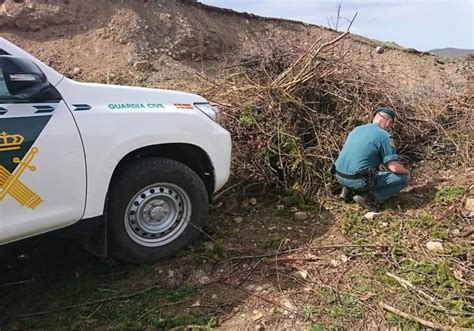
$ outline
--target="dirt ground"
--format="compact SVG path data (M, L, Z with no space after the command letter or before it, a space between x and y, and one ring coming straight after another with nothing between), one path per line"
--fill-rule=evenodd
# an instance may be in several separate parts
M251 330L421 329L429 326L457 329L474 328L473 227L474 169L436 160L425 160L408 166L414 170L414 181L399 197L390 201L375 219L367 220L358 206L341 202L334 195L315 200L266 189L263 185L236 186L214 201L209 225L200 242L171 259L145 266L123 265L111 260L94 258L68 239L50 235L3 247L0 254L0 330L58 329L162 329L189 330L196 329ZM154 87L175 88L205 95L214 82L232 75L234 69L281 49L287 52L301 52L319 38L330 40L337 34L333 31L297 22L269 19L212 8L190 1L114 1L0 0L0 34L69 76L80 80ZM343 43L347 56L375 76L390 79L400 95L415 100L420 96L445 100L472 89L474 62L470 59L455 60L437 57L352 35ZM295 220L296 211L306 212L307 219ZM376 52L377 46L383 46L383 52Z
M121 265L111 260L94 258L65 238L41 237L10 246L2 251L0 286L0 327L5 330L42 329L168 329L185 330L196 329L251 330L280 329L293 330L418 328L418 324L386 311L379 306L380 302L446 327L473 327L472 216L467 215L463 207L467 198L473 196L474 169L466 169L461 177L456 169L426 171L435 166L429 163L416 170L414 183L397 198L387 205L382 215L373 220L364 220L359 207L331 198L322 206L249 188L245 193L240 188L214 204L210 224L202 240L175 258L150 265L134 266ZM408 281L434 300L428 303L425 296L407 288L388 276L388 271ZM304 210L310 216L305 220L294 220L294 210ZM432 251L426 247L429 241L438 242L444 247L442 251Z

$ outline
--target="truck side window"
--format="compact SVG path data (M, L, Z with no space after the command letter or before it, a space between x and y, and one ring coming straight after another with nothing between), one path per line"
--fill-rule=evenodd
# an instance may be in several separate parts
M11 96L8 90L5 82L4 77L1 73L1 66L0 69L0 99L9 99ZM2 49L0 49L0 55L10 55Z
M1 72L1 66L0 69L0 99L9 99L11 96L7 88L6 83L4 79L3 73L2 75Z

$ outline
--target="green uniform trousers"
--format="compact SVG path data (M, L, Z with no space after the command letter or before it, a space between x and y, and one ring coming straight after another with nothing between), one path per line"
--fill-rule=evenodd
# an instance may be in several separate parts
M364 178L358 179L349 179L343 178L336 174L336 179L341 185L350 189L356 192L368 192L372 193L378 202L382 203L399 192L408 185L409 180L407 176L393 173L388 171L381 171L376 174L373 187L368 187L366 180Z

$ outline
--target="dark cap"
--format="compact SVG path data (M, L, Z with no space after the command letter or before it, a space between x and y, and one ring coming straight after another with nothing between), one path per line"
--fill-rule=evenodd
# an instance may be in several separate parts
M394 121L396 117L396 114L393 108L389 107L380 107L382 108L378 108L375 113L374 116L382 112L388 114Z

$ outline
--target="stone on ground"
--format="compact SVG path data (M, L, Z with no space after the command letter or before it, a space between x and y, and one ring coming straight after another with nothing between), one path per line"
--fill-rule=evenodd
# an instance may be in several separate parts
M429 241L426 245L427 249L434 252L444 252L444 248L442 244L443 243L433 241Z
M308 218L308 214L306 212L302 212L298 211L299 212L295 212L294 217L295 220L306 220Z
M464 209L468 212L473 213L474 211L474 198L472 197L470 197L466 199L465 205Z
M377 218L381 216L384 213L378 212L369 212L364 215L364 218L368 220L372 220Z

